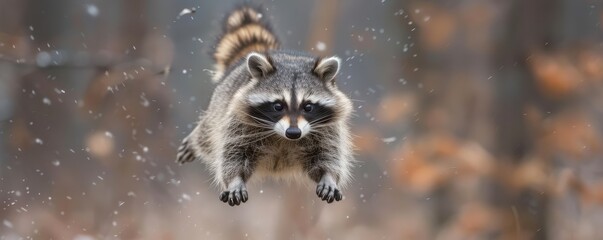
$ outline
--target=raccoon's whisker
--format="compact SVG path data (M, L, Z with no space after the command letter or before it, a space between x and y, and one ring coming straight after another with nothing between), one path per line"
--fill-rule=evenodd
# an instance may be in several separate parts
M243 112L244 114L257 121L259 122L257 123L261 123L272 124L272 122L264 119L259 118Z
M326 131L323 130L319 131L318 130L322 128L334 126L332 125L328 125L324 124L326 125L318 125L312 128L311 131L311 132L313 131L317 131L317 133L324 134L322 135L327 134L327 135L329 134L324 132Z
M274 131L270 131L270 133L260 138L255 139L257 140L251 141L252 142L257 142L265 139L274 135L275 135L275 132Z
M317 129L325 127L333 126L335 124L327 123L321 123L323 124L318 124L312 125L312 127L310 128Z
M246 125L255 127L263 129L272 129L272 126L265 124L259 123L255 123L247 121L238 121Z
M246 134L234 137L232 138L235 139L241 139L250 138L254 138L258 136L261 136L273 134L273 131L269 130L266 130L262 131Z
M268 120L262 119L254 116L250 114L243 110L239 110L238 112L257 120L265 122L269 122ZM263 113L261 114L265 116Z
M316 136L320 138L326 137L330 137L329 136L325 136L327 135L322 131L312 130L307 134L311 135Z
M261 134L257 134L244 136L239 136L241 137L237 138L239 141L234 141L240 143L234 146L242 146L247 145L250 143L254 143L265 139L274 135L275 133L272 131L263 131L265 132L261 132ZM254 138L247 141L240 141L241 140L243 139L248 140L244 138Z
M356 112L357 111L352 111L350 114L350 116L356 117L359 116Z
M361 103L367 102L365 100L355 99L350 98L351 101L358 102L363 102Z
M261 111L255 107L252 106L253 109L257 110L257 112L261 114L267 118L271 120L269 121L275 122L273 118L269 116L268 116Z
M271 130L273 123L264 119L258 118L249 114L245 112L241 111L241 113L251 118L255 121L255 123L247 122L249 121L240 120L240 122L250 125L262 128L270 128Z
M333 114L328 114L330 115L326 115L320 118L316 119L315 120L310 122L309 124L311 125L317 123L321 124L320 123L320 122L333 116Z
M328 124L319 124L312 126L312 128L317 129L327 127L333 126L335 124L326 123Z
M326 127L333 126L330 124L317 124L319 125L315 125L310 128L310 132L316 131L316 132L324 135L325 134L329 134L327 133L323 130L317 131L320 129Z

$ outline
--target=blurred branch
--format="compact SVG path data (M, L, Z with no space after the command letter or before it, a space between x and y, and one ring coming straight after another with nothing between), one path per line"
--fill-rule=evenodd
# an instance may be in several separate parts
M0 61L9 64L11 64L16 67L49 69L76 70L92 70L111 71L116 70L127 71L127 69L135 69L140 68L143 70L148 70L154 72L158 75L167 74L169 73L170 66L166 66L162 67L152 63L148 60L144 58L140 58L129 60L103 60L101 57L84 59L78 59L74 58L60 62L51 60L49 54L46 52L39 53L36 61L9 57L0 53Z

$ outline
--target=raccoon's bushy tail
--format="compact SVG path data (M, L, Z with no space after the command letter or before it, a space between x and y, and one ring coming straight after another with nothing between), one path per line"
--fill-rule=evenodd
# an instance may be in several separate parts
M269 50L278 48L279 44L278 41L260 8L247 5L243 5L230 12L223 21L223 34L216 43L212 54L215 61L215 73L212 79L216 82L220 81L226 70L234 63L252 51L261 52L265 52Z

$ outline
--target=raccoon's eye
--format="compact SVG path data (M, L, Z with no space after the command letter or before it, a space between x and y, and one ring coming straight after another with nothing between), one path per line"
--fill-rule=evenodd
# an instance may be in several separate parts
M314 109L314 105L309 103L304 106L304 111L306 112L310 112Z
M282 111L284 107L283 106L281 103L274 103L273 105L273 109L276 111Z

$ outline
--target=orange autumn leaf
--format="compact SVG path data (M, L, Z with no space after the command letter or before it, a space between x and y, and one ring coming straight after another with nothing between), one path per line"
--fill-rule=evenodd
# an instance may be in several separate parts
M580 88L583 78L574 66L567 59L559 57L536 54L530 62L533 74L534 74L537 86L543 94L549 97L559 99L575 93Z

